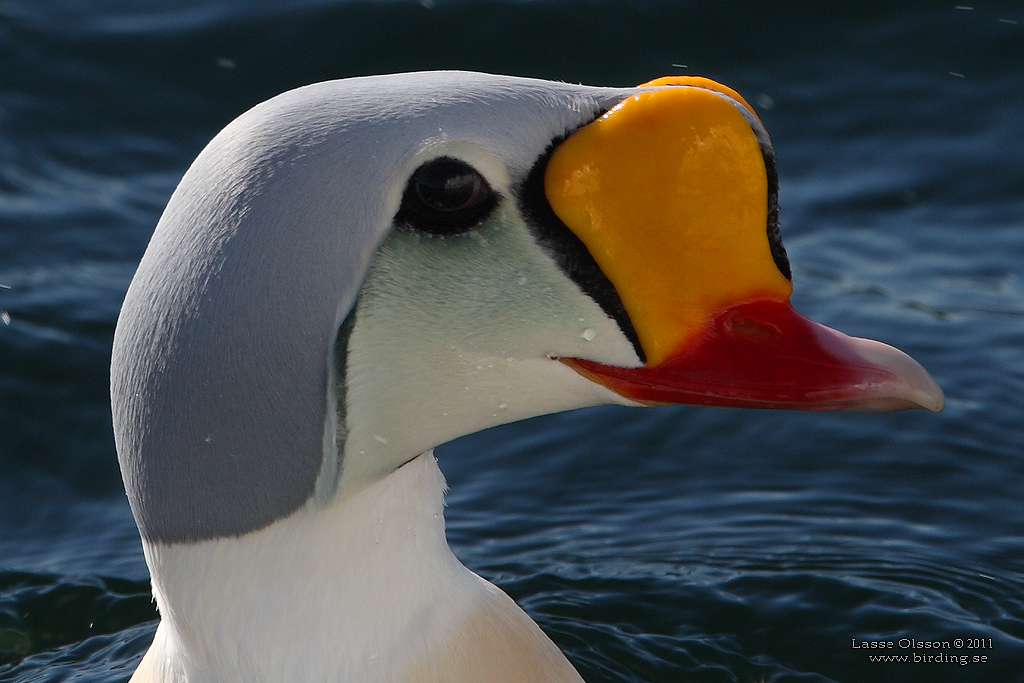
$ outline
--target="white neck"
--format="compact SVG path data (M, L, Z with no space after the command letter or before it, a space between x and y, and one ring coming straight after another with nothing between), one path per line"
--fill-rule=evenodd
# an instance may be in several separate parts
M133 680L205 682L260 681L284 683L330 681L361 682L452 679L452 656L464 663L459 651L467 648L479 658L507 641L544 665L544 680L579 680L576 673L535 625L502 593L464 567L452 554L444 537L443 498L445 484L432 453L424 454L354 495L318 510L303 510L264 529L243 536L189 544L144 544L162 619L154 644ZM491 666L481 661L473 671Z

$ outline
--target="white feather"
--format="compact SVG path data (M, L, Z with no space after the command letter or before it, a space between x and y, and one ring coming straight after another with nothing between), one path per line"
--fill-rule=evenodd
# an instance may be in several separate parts
M427 453L344 500L316 511L303 511L256 533L187 545L146 543L145 550L162 619L154 645L133 679L137 683L240 681L291 683L295 681L353 682L422 681L423 672L448 670L460 661L484 671L508 665L480 644L498 639L528 668L543 662L554 680L580 680L554 646L509 598L459 563L445 541L442 502L445 485L432 453Z
M443 239L398 230L389 235L378 251L359 298L355 322L348 344L346 436L340 489L343 495L398 467L410 457L465 434L528 417L587 406L613 403L632 404L620 395L585 379L553 357L585 358L628 368L641 364L629 340L601 308L575 285L539 247L513 205L500 209L478 231Z

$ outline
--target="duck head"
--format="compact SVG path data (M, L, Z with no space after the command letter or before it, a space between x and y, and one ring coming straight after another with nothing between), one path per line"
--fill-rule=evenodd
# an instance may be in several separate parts
M341 508L440 443L487 427L540 414L599 404L649 405L673 403L822 410L941 409L943 393L919 365L891 346L846 336L805 319L790 306L791 273L778 228L778 184L771 141L754 112L736 92L703 78L660 79L636 88L610 89L468 73L440 72L349 79L300 88L259 105L228 126L203 150L172 196L126 296L115 335L111 379L115 435L126 489L143 538L163 615L206 609L195 599L182 608L179 563L189 563L198 584L235 546ZM174 629L181 649L200 617L179 618ZM294 581L320 571L295 560ZM248 599L261 599L255 578Z

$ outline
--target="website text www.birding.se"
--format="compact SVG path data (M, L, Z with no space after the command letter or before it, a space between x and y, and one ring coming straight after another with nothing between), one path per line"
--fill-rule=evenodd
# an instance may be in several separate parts
M957 638L950 640L919 640L915 638L902 638L894 640L883 640L851 638L851 649L863 652L871 663L912 664L939 664L964 666L988 663L989 653L994 646L991 638Z

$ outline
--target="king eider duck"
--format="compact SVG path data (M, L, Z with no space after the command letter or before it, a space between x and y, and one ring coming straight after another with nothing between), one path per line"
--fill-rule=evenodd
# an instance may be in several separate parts
M443 507L445 484L431 449L456 437L513 420L586 406L686 404L873 412L943 405L942 391L917 363L890 345L849 337L808 320L790 307L791 271L778 229L777 178L772 144L756 114L735 91L704 78L663 78L630 89L602 88L472 73L440 72L358 78L304 86L260 104L230 124L201 152L171 197L126 296L115 333L110 379L116 444L128 497L138 525L162 621L133 678L134 683L558 683L582 680L562 653L510 597L460 564L445 541Z

